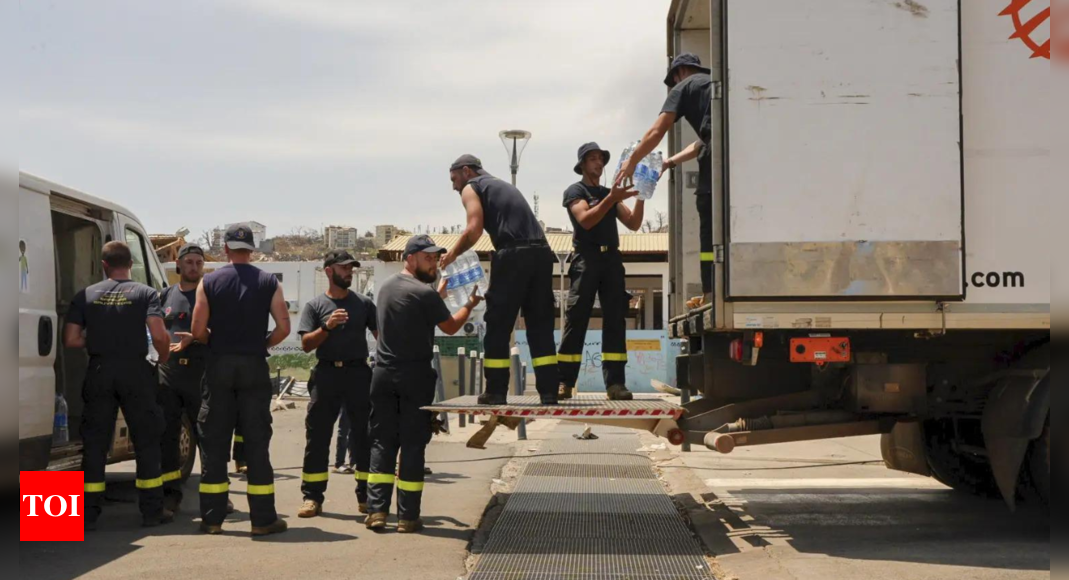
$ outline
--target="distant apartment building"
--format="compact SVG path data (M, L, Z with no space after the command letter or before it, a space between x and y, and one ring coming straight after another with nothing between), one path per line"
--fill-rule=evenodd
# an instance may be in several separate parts
M359 231L355 228L340 226L329 226L324 229L324 241L329 249L341 249L350 250L357 247L361 238Z
M375 227L375 246L381 248L391 243L402 231L394 225L380 225Z
M257 222L251 221L247 222L237 222L225 225L214 229L212 235L212 249L218 251L223 250L226 230L233 225L242 224L248 225L252 231L254 240L253 245L259 249L266 238L267 240L267 233L266 226Z

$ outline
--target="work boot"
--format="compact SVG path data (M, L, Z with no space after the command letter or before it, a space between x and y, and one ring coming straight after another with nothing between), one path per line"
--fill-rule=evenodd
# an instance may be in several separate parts
M367 515L369 512L369 508L367 503L365 502L360 502L362 503L358 503L358 512L361 514Z
M267 526L253 526L251 533L253 537L259 537L282 533L288 530L288 525L284 520L280 519Z
M546 406L555 406L559 404L559 398L558 393L550 393L548 394L540 394L540 401L541 405Z
M505 406L508 404L507 399L507 394L502 394L486 392L478 396L477 402L479 405L488 406Z
M236 473L240 475L247 475L248 471L247 463L243 462L235 462L236 468Z
M607 390L607 398L611 401L630 401L634 398L632 393L623 385L612 385Z
M171 494L164 497L164 509L171 512L176 513L179 511L183 498L181 494Z
M424 527L422 520L417 519L412 521L402 520L398 522L397 532L403 534L413 534L422 531Z
M385 530L387 523L388 515L384 513L375 513L368 516L365 522L366 528L377 532Z
M200 532L209 535L219 535L223 533L223 527L220 525L212 525L201 523L199 529Z
M312 500L306 500L297 514L299 518L306 519L314 518L322 514L322 505Z
M569 400L573 398L574 394L574 389L569 387L562 383L559 388L558 395L558 400Z
M142 527L147 528L152 528L173 523L174 519L174 512L163 508L159 514L143 518L142 523Z
M234 504L233 501L232 501L228 499L227 502L227 516L236 512L236 509Z

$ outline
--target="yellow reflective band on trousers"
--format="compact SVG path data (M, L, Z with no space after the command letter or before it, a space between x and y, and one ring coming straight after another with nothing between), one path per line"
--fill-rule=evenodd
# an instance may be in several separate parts
M550 365L554 365L558 363L558 357L555 355L551 356L541 357L533 359L532 364L534 368L537 368Z
M710 252L704 252L700 254L700 258L701 262L717 262L717 254Z
M240 435L235 435L234 440L234 442L239 443L244 443L245 441L244 437Z
M402 480L397 480L397 488L402 491L415 493L423 491L425 486L424 482L409 482Z
M104 493L106 490L106 483L84 483L84 489L85 493Z
M182 477L182 471L175 471L173 472L163 474L162 479L163 483L180 480Z
M370 474L365 472L357 472L354 477L356 481L365 481L365 482L369 480Z
M628 362L628 357L627 353L602 353L602 362Z
M146 480L136 479L136 487L143 490L152 489L158 488L163 486L164 480L162 478L158 478Z
M229 483L214 484L200 483L199 490L201 494L224 494L229 492Z
M262 496L271 495L275 494L275 487L273 483L269 485L249 485L247 491L248 495Z
M329 480L329 473L320 473L314 474L302 473L302 481L309 483L313 483L326 482Z
M488 369L509 369L511 365L510 359L484 359L484 367Z
M395 475L389 474L368 474L368 482L373 485L378 484L383 485L381 484L391 485L395 483L396 479Z
M573 355L569 354L558 354L558 363L573 363L577 364L582 363L583 359L583 354L577 354Z

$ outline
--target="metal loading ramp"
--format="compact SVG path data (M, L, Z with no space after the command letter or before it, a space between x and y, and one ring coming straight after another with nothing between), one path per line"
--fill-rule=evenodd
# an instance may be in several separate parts
M637 452L641 443L633 433L616 429L599 429L599 440L582 441L571 438L582 426L561 424L543 444L538 454L527 464L499 519L491 530L489 540L468 580L713 580L702 551L654 473L649 458Z
M667 419L678 420L685 409L662 399L656 398L641 398L631 401L608 401L603 397L580 397L560 401L559 405L551 406L542 405L538 396L510 396L508 406L484 406L477 404L477 396L463 396L422 408L427 411L473 415L489 415L503 417L509 417L583 420L588 419Z

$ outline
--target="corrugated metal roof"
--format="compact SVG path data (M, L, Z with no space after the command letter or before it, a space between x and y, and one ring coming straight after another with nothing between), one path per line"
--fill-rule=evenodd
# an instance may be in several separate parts
M667 233L620 234L621 253L627 255L634 255L638 254L651 255L667 254L669 249L669 237ZM401 236L396 238L387 245L379 250L379 258L384 261L398 261L408 241L413 236ZM573 234L546 234L547 239L554 253L562 253L572 251ZM452 248L462 236L450 234L438 234L430 236L435 243L446 248ZM494 248L489 236L485 233L476 244L473 250L481 254L493 252Z

